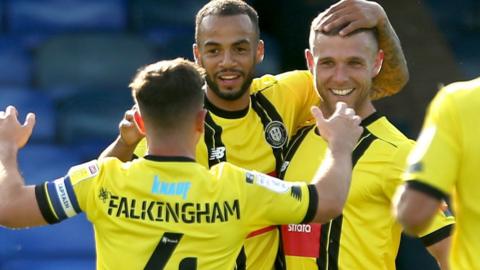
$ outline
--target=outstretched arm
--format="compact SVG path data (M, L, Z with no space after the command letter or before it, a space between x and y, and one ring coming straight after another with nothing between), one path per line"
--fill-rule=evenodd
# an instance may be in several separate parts
M17 161L17 156L18 150L26 144L32 132L33 127L35 123L35 118L34 114L28 114L24 125L20 124L17 119L17 110L12 106L8 106L5 111L0 111L0 225L10 227L20 227L33 226L47 224L42 215L38 206L35 195L34 186L25 186L24 181L18 170Z
M384 9L377 3L372 1L358 0L342 0L335 4L325 11L325 19L319 22L319 26L326 31L343 26L343 28L340 32L341 35L347 35L357 29L374 27L378 30L379 46L384 52L385 56L382 69L378 76L374 77L373 86L374 93L372 97L374 99L379 98L378 94L383 92L389 95L397 93L405 86L409 79L409 74L405 57L403 53L399 39L389 21Z
M120 134L115 141L111 144L100 154L99 159L110 157L115 157L119 159L124 162L130 161L132 159L134 151L137 145L144 136L141 132L135 120L135 108L133 108L127 111L126 111L123 119L119 124L119 132Z
M312 182L316 186L318 197L317 212L314 219L314 222L324 223L341 214L347 197L351 181L352 167L352 152L362 132L363 128L359 125L361 121L360 117L356 115L353 109L347 108L345 103L338 101L336 110L332 116L328 119L324 119L320 110L317 106L312 109L312 113L316 120L317 127L321 135L328 142L328 148L325 157Z

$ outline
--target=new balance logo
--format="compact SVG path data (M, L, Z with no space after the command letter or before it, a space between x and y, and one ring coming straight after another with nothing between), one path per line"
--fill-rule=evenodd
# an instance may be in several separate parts
M284 161L281 167L281 170L279 171L283 172L287 170L285 169L287 169L289 165L289 161Z
M225 154L226 147L215 147L210 149L210 156L209 160L213 160L220 159L224 158Z

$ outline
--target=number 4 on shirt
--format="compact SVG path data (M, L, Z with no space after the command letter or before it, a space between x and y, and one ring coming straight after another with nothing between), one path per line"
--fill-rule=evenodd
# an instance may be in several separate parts
M159 242L152 254L144 269L147 270L163 270L169 259L183 236L183 234L179 233L165 232ZM179 266L179 270L197 270L197 258L193 257L187 257L181 261Z

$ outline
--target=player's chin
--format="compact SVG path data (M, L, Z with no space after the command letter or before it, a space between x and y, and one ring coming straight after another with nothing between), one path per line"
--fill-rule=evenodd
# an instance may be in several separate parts
M242 95L242 91L239 89L221 89L221 95L224 99L229 100L235 100L239 99Z

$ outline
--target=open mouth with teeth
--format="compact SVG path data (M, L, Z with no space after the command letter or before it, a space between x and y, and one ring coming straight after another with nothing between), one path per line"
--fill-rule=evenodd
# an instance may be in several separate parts
M353 92L354 88L344 89L336 89L330 88L330 90L334 95L341 96L346 96Z
M220 75L218 76L219 82L223 87L228 87L226 88L234 87L238 86L238 85L241 81L241 75L239 74L230 74L228 75Z
M222 80L232 80L236 79L240 77L239 75L223 75L218 77Z

